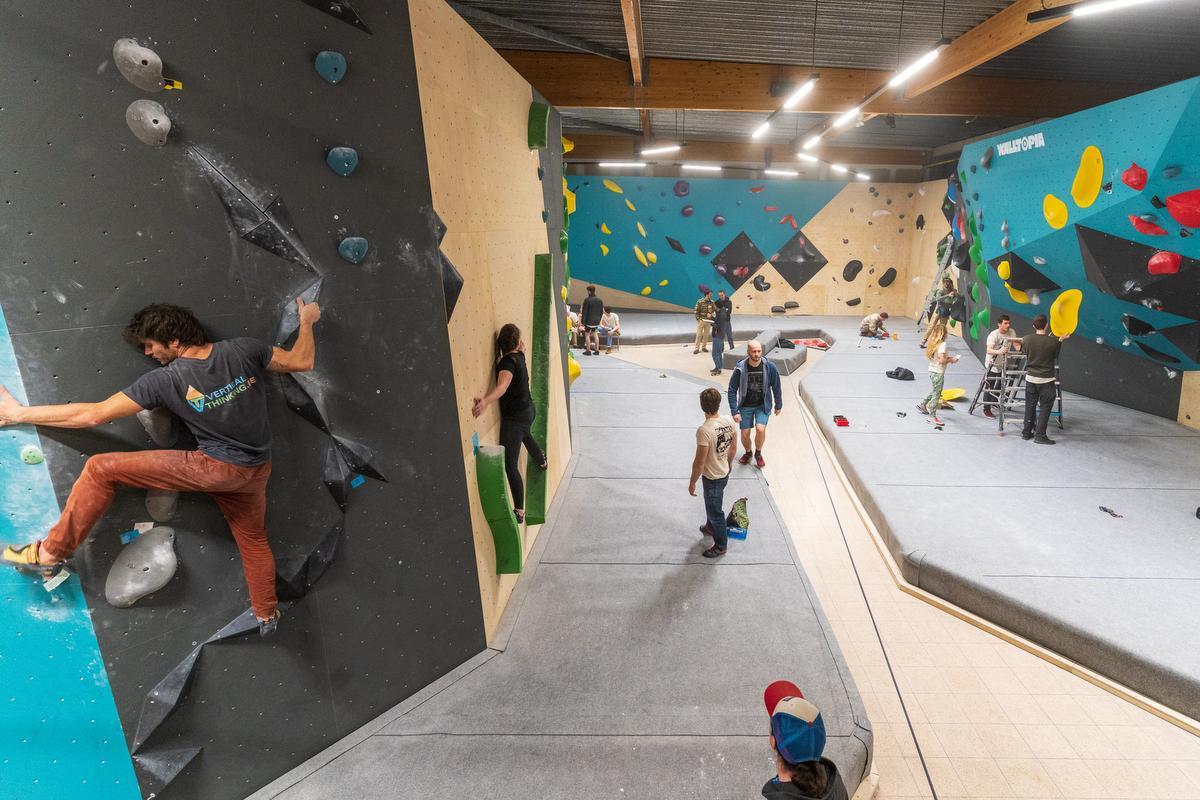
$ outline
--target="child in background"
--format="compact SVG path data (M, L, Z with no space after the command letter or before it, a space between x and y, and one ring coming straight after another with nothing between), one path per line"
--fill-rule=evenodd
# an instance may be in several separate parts
M946 354L947 329L945 319L939 318L928 329L926 353L929 363L928 369L932 387L929 394L918 406L920 413L932 415L934 424L941 426L943 422L937 413L944 385L946 365L959 361L959 356Z

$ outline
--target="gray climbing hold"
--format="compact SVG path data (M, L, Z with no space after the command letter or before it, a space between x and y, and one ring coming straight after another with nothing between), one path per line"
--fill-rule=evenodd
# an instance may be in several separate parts
M345 56L339 52L326 50L318 53L314 60L314 67L317 73L330 84L337 84L346 76L347 62Z
M178 432L177 424L179 420L170 411L164 408L159 408L151 410L144 410L136 414L137 418L154 444L160 448L166 449L172 447L176 440Z
M336 174L345 177L353 173L358 165L359 159L358 153L353 147L339 146L330 149L327 154L327 164Z
M163 106L158 102L147 99L139 99L131 103L127 108L125 116L127 125L138 140L145 144L156 147L161 147L166 143L172 127L172 123Z
M986 170L990 170L990 167L995 154L995 150L994 146L989 146L985 152L982 154L979 164Z
M1006 235L1002 237L1001 242L1002 249L1007 250L1010 248L1010 237Z
M169 522L177 510L179 493L171 490L148 489L145 503L148 515L156 522L161 523Z
M346 237L339 243L338 250L340 256L346 261L352 264L360 264L366 256L369 248L368 240L362 237L355 236Z
M162 72L162 60L155 51L140 45L132 38L121 38L116 41L113 47L113 58L118 70L134 86L145 91L156 92L164 88L165 82Z
M1164 167L1161 173L1163 178L1168 179L1173 179L1182 173L1182 167L1175 165Z
M177 560L174 548L175 531L169 527L155 527L135 539L123 548L110 569L105 586L105 596L108 603L114 607L125 608L130 607L142 598L160 589L170 581L177 567Z
M1009 226L1007 220L1003 220L1000 227L1001 232L1005 233L1009 232Z

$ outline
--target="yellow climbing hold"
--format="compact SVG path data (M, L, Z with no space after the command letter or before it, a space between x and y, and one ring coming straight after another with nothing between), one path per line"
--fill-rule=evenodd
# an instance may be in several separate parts
M1043 207L1043 213L1046 220L1050 226L1056 229L1060 229L1064 227L1068 220L1068 210L1066 204L1052 194L1048 194L1044 196Z
M1030 304L1030 299L1027 293L1016 289L1006 282L1005 281L1004 285L1013 300L1018 303L1023 304Z
M608 227L606 223L602 223L600 229L602 233L607 234L611 234L612 232L610 228Z
M636 224L639 234L644 238L646 238L646 232L644 226L638 221Z
M606 188L612 192L619 194L623 194L623 190L618 184L613 181L609 179L603 179L603 184Z
M599 246L603 256L607 256L609 252L609 247L605 244L601 243Z
M1101 189L1104 175L1104 164L1101 152L1096 146L1088 146L1083 152L1077 172L1071 190L1071 194L1077 206L1084 208L1091 206L1097 198Z
M647 296L651 294L652 288L649 286L645 286L641 291L641 296Z
M646 251L646 257L650 264L654 264L657 262L657 258L656 254L652 251Z
M573 141L568 139L565 137L561 137L562 149L562 153L569 153L574 149L575 145Z
M1050 326L1054 335L1063 336L1073 334L1078 324L1080 307L1082 300L1082 291L1075 289L1068 289L1060 294L1053 303L1050 310Z
M668 285L669 281L666 279L660 281L658 285L661 287L664 287Z
M941 395L941 399L943 402L956 400L964 397L966 393L965 388L947 388L942 391Z
M564 184L564 196L566 200L566 209L568 216L575 213L577 207L576 194L568 189L566 189Z
M1002 281L1007 281L1011 276L1011 266L1008 260L1002 260L997 266L997 272Z
M629 210L636 212L636 207L629 199L625 199L625 203Z
M569 383L573 383L573 381L581 375L581 367L572 354L568 353L568 369Z
M566 286L561 287L561 293L562 301L566 304L568 297L568 291ZM568 324L569 326L569 321Z
M649 266L646 256L643 252L636 244L633 248L635 255L638 260L644 267Z

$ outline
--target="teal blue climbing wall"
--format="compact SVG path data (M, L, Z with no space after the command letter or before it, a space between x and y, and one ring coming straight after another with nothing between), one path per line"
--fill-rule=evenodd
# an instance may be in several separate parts
M742 280L732 274L719 272L712 262L731 245L737 250L739 237L745 251L761 254L761 260L751 266L755 270L794 239L817 213L847 185L845 181L744 180L715 178L650 178L635 176L568 176L568 187L576 193L577 205L570 232L569 261L573 281L596 284L690 308L696 301L698 284L731 292L738 286L751 282L753 274Z
M49 593L41 581L6 568L0 571L0 628L4 639L0 650L0 800L71 797L120 800L141 798L99 648L77 577L73 577ZM0 429L0 496L3 500L0 522L0 542L27 542L39 537L57 518L59 510L45 463L24 464L19 453L27 445L38 445L38 435L30 425ZM25 393L4 318L0 311L0 383L24 403Z

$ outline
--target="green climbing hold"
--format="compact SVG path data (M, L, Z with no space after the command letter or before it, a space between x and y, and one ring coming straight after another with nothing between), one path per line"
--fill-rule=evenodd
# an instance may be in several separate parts
M978 262L975 273L978 280L985 288L989 285L989 279L988 270L985 264Z
M528 146L530 150L545 148L548 143L549 113L549 106L541 103L531 103L528 116Z
M33 444L23 446L20 452L20 458L25 464L32 465L41 464L44 460L44 454L38 446Z
M975 313L975 319L981 330L990 330L990 313L989 308L985 306Z
M568 233L565 228L560 231L559 241L561 253L567 254L568 249Z
M492 533L496 558L496 570L498 574L514 574L522 572L522 545L520 531L509 499L504 461L505 447L497 445L480 446L476 456L476 475L481 507Z
M972 284L970 291L970 297L973 302L979 302L979 291L978 284Z
M979 337L978 323L973 319L968 329L969 337L973 340L977 340Z
M547 448L550 390L550 340L553 294L552 259L550 253L534 255L533 325L532 323L530 375L531 393L536 413L530 432L544 452ZM526 524L544 524L546 515L547 472L529 456L527 460Z

